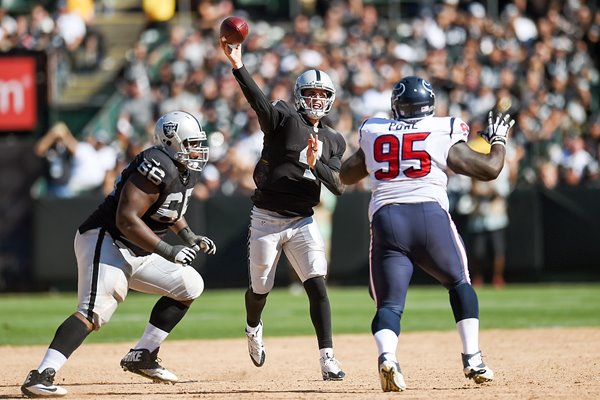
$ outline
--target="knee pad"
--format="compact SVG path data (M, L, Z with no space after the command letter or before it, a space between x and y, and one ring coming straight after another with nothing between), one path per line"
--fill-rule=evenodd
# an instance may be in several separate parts
M203 293L204 287L204 283L203 279L199 273L192 267L183 267L183 279L185 283L185 287L183 292L179 293L174 293L173 298L179 301L186 301L193 300L197 298Z

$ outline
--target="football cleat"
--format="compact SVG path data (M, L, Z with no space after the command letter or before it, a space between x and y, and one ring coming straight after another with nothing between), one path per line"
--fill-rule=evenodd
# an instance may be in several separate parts
M159 364L160 360L157 356L159 349L159 347L151 353L148 349L131 349L123 358L120 363L120 365L124 371L135 373L158 383L175 384L178 380L177 376L160 365Z
M55 370L51 368L47 368L41 372L37 370L31 370L27 376L21 388L21 392L28 397L35 397L39 398L48 397L59 397L67 394L67 390L59 386L54 385Z
M320 358L321 369L323 380L337 380L335 381L344 380L345 374L341 369L337 360L332 356L328 355Z
M263 327L262 321L260 321L255 333L246 332L247 339L248 343L248 350L250 357L252 361L256 367L261 367L265 362L266 357L266 353L262 337Z
M466 377L473 380L474 382L479 384L492 381L494 377L493 371L483 362L482 357L481 351L473 354L462 354L463 367L463 371Z
M384 392L398 392L406 390L406 385L398 361L389 360L386 358L384 353L378 358L378 367L381 386Z

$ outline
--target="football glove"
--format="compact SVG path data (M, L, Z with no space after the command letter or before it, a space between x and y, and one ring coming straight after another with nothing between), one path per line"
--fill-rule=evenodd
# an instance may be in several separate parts
M216 245L213 240L205 236L197 235L188 227L184 227L178 234L184 243L198 251L201 250L205 253L209 255L214 255L216 252Z
M509 114L503 115L502 113L498 113L494 122L493 117L493 113L490 109L488 116L488 125L486 130L478 132L490 145L496 144L500 144L506 146L508 134L509 130L511 129L515 122L510 116Z
M161 240L157 245L155 249L155 253L172 262L184 265L190 265L196 256L196 251L192 248L186 246L178 245L172 246L165 242Z

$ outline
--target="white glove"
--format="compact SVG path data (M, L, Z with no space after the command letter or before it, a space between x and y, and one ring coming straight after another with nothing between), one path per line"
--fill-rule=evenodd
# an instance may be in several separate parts
M209 255L214 255L216 252L216 246L214 242L209 238L205 236L196 235L189 227L184 227L178 234L182 241L197 251L201 250L205 253Z
M203 236L198 236L199 240L197 242L198 244L193 247L197 247L205 253L209 255L214 255L216 252L216 244L210 238Z
M490 145L497 144L506 145L509 130L514 125L515 121L511 118L509 114L503 115L502 113L498 113L494 122L493 117L493 113L490 109L488 116L488 125L485 131L480 131L479 133Z
M173 246L173 252L176 252L172 260L173 262L185 265L190 265L196 256L196 252L194 249L184 246L176 245L178 246Z
M192 248L185 246L180 245L172 246L165 242L161 240L157 245L155 249L155 253L170 261L184 265L190 265L196 256L196 251Z

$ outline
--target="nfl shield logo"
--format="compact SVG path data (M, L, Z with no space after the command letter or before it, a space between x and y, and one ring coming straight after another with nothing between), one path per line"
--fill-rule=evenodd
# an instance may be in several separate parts
M178 123L172 122L165 122L163 125L163 132L165 136L169 139L173 138L177 131L178 127Z

